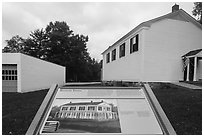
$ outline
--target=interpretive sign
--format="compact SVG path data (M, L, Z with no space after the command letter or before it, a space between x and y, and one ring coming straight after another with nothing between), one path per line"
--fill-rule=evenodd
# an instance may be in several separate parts
M54 90L52 96L51 93L49 99L47 99L47 105L44 104L44 112L38 115L42 118L40 119L35 118L28 131L27 134L41 134L45 135L56 134L169 134L164 122L158 117L158 111L155 111L155 108L145 90L145 88L125 87L85 87L77 86L75 87L61 87ZM174 132L171 133L175 134Z

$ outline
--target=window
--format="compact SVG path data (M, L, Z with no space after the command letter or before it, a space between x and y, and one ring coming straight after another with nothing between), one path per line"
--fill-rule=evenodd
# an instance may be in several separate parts
M2 70L2 80L17 80L17 70L10 69L6 70L5 70L6 69Z
M98 109L98 111L102 111L102 107L99 106Z
M7 68L3 68L2 71L2 80L13 80L11 81L16 80L17 80L17 70L15 68L15 64L13 68L12 65L9 65L9 68L5 69Z
M107 111L110 111L110 107L107 107Z
M62 110L68 110L68 107L62 107Z
M139 34L137 34L137 35L130 39L130 53L132 53L136 51L138 51L139 39Z
M89 105L88 110L95 110L95 107L94 106L90 106Z
M116 60L116 50L115 48L112 52L112 61Z
M76 110L76 107L70 107L70 110Z
M124 42L121 46L120 44L120 48L119 57L121 57L125 56L125 44Z
M106 63L109 63L110 61L110 54L109 52L106 56Z
M79 107L79 110L85 110L85 106L81 107Z

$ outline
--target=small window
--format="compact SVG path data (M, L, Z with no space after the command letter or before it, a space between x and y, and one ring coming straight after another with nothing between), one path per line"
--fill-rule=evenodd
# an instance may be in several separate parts
M17 75L17 70L15 70L15 75Z
M98 111L102 111L102 107L99 106L98 109Z
M9 76L9 80L12 80L12 76Z
M15 75L15 70L12 70L12 75Z
M116 50L115 48L112 52L112 61L116 60Z
M5 76L2 76L2 80L5 80Z
M15 80L17 80L17 76L15 76Z
M62 110L68 110L68 107L63 107Z
M76 107L70 107L70 110L76 110Z
M94 106L90 106L89 105L88 110L95 110L95 107Z
M130 53L132 53L136 51L138 51L139 39L139 34L137 34L137 35L130 39Z
M109 63L110 61L110 54L109 52L106 56L106 63Z
M81 107L79 107L79 110L85 110L85 106Z
M15 80L15 76L12 76L12 80Z
M110 111L110 107L107 107L107 111Z
M124 42L121 46L120 44L120 50L119 55L120 53L119 57L121 57L125 56L125 44Z

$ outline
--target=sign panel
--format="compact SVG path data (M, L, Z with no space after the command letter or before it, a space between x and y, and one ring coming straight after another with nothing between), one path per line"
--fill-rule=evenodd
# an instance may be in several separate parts
M70 87L68 88L60 88L56 94L52 102L48 112L42 124L39 134L94 134L156 134L163 134L162 129L146 97L142 88L90 88L86 87L82 88L78 87Z

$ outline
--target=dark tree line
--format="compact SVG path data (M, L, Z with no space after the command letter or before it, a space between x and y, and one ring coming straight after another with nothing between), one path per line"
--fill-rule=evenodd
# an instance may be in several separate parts
M87 46L86 45L88 41L88 36L76 34L75 35L66 22L61 22L57 21L55 22L50 22L45 29L38 29L31 32L29 38L25 39L17 35L12 37L10 40L6 40L7 46L3 48L3 52L10 52L15 53L19 52L51 62L61 65L66 67L66 82L71 81L99 81L100 79L101 63L96 61L97 60L91 58L87 50Z
M197 17L197 21L201 24L202 24L202 2L194 2L193 12L192 10L192 12L195 17Z

